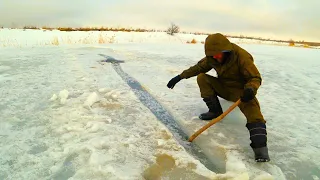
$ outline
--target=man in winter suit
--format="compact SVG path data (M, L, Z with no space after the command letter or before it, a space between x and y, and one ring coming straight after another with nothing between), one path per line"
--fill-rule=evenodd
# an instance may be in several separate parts
M195 65L185 70L179 75L171 79L167 85L171 90L181 79L187 79L191 77L197 76L197 82L200 89L201 96L208 107L209 111L200 115L199 118L203 120L211 120L217 117L223 113L219 100L217 96L227 100L235 102L240 98L241 100L239 107L241 111L245 116L247 120L246 126L250 134L251 146L255 154L255 160L258 162L265 162L270 161L268 153L267 140L266 122L261 112L259 103L256 97L257 91L261 84L262 79L260 74L254 63L253 58L248 52L237 45L230 42L226 37L219 33L218 33L207 36L205 43L205 55L207 56L202 59ZM204 73L210 71L210 70L214 68L217 73L217 78Z

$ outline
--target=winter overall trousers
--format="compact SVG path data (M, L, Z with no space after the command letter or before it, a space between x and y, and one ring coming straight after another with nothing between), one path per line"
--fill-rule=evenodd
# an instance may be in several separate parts
M249 130L251 143L250 146L254 149L268 146L267 145L267 135L265 121L260 109L260 105L256 97L254 99L246 103L242 102L239 106L240 110L245 116L247 120L246 128ZM211 97L218 96L226 100L234 102L238 100L243 93L243 89L227 87L223 85L223 82L220 82L218 78L202 73L197 76L197 82L199 86L202 99L203 98L207 98Z

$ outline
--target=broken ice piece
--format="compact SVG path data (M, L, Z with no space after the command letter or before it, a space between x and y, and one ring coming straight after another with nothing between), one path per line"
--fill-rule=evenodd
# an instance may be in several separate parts
M59 97L55 94L54 93L50 99L50 101L54 101Z
M110 96L114 99L117 99L118 98L117 94L113 94Z
M106 122L111 123L112 121L112 119L110 118L106 118Z
M84 103L84 107L89 108L91 108L92 105L100 100L100 99L97 93L95 92L94 92L89 95Z
M165 141L161 139L158 139L157 142L158 147L160 147L164 145L165 145Z
M69 95L69 92L65 89L59 92L59 97L62 99L67 99Z
M108 92L108 89L106 88L101 88L97 91L100 93L104 93Z
M68 91L64 89L65 90L63 90L59 92L60 102L61 104L65 104L67 99L69 95L69 92Z

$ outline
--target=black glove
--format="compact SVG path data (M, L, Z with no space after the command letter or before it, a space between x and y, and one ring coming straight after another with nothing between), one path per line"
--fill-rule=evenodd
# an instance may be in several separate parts
M173 89L173 88L177 82L178 83L181 79L182 80L181 76L179 75L176 76L169 81L167 85L167 87Z
M255 96L253 88L245 88L242 96L241 97L241 101L244 102L248 102L255 98Z

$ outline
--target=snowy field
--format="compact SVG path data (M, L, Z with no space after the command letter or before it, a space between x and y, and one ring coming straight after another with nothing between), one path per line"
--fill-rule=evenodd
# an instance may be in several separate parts
M249 134L245 126L246 119L237 108L222 121L208 129L193 142L213 165L203 164L198 155L190 153L189 145L172 131L170 124L165 124L154 109L160 107L155 102L159 103L167 113L172 115L174 122L178 123L184 133L190 135L208 122L199 121L196 117L207 109L200 96L195 77L183 80L172 90L166 87L167 81L198 61L204 55L203 44L184 44L194 38L201 42L206 36L182 35L172 37L162 33L134 33L106 32L102 37L107 41L111 39L113 44L99 44L101 33L77 32L0 30L0 120L0 179L53 179L57 180L96 179L147 179L193 179L276 180L289 179L319 180L320 176L320 125L318 109L320 109L320 51L316 49L263 45L255 42L232 39L253 54L257 66L263 76L263 83L258 93L262 111L267 121L269 151L272 162L260 164L254 162L253 153L249 145ZM125 62L118 64L104 63L107 55ZM225 111L232 103L221 99L222 106ZM148 92L154 99L142 99ZM131 78L140 83L141 87L136 87Z
M179 44L183 43L190 42L194 39L199 43L204 42L206 35L181 34L177 34L174 36L169 36L164 32L156 32L158 33L150 32L123 32L101 31L103 32L95 31L87 32L81 31L67 32L63 32L56 30L33 30L25 29L27 30L13 29L0 29L0 47L24 47L28 46L34 47L39 46L50 45L91 44L119 43L179 43ZM231 38L232 41L238 43L260 44L281 45L287 46L287 43L269 42L265 41L244 39L235 38Z

